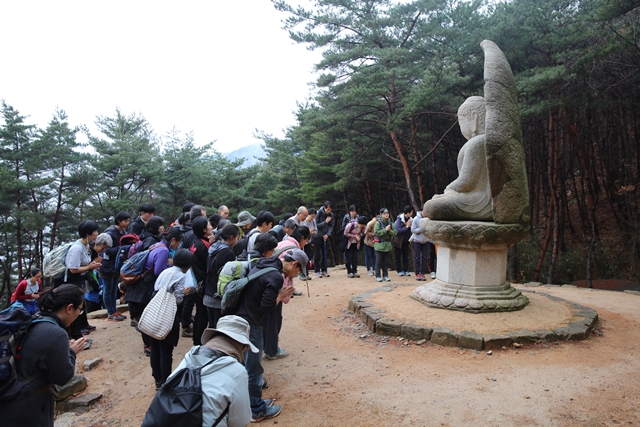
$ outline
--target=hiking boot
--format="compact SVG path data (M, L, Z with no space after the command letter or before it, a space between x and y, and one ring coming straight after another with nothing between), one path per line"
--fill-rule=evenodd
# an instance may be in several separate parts
M289 353L284 350L280 349L278 349L278 352L274 355L267 355L265 352L265 357L269 360L275 360L285 358L289 356Z
M378 282L382 282L384 280L380 277L376 277L376 281Z
M330 277L330 273L329 275L326 271L324 272L322 272L323 277Z
M182 337L193 337L193 332L192 328L183 328L182 331Z
M291 295L296 296L302 296L303 294L302 292L298 290L294 290L293 294Z
M354 278L354 274L352 273L348 273L348 276L346 277L350 278Z
M270 419L276 417L280 414L281 410L280 406L276 405L267 408L267 410L258 414L252 414L251 423L257 423L267 419Z
M276 402L272 399L264 399L265 405L266 403L267 407L269 407L274 406L272 405Z
M435 272L431 272L430 275L431 279L436 279L436 274Z
M390 282L390 278L388 277L384 277L384 281L389 282Z
M107 320L110 321L115 321L117 322L125 320L125 317L124 317L117 312L113 313L115 314L109 315L108 314Z

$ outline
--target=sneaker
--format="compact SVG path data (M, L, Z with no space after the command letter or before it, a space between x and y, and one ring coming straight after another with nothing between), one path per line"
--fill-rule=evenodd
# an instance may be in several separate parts
M406 271L404 272L404 276L409 277L411 276L410 272Z
M135 319L131 319L130 322L130 326L133 327L137 327L138 323L139 322Z
M389 282L390 282L390 278L388 277L384 277L384 281Z
M90 331L88 329L84 328L82 329L81 330L81 334L84 336L88 335L89 333L90 335Z
M92 339L86 339L85 344L83 348L83 350L87 350L91 347L92 343Z
M354 274L352 273L348 273L348 276L346 277L350 278L354 278Z
M367 272L368 277L369 276L375 276L375 274L373 270L373 269L369 270Z
M150 357L151 353L151 346L144 346L144 351L143 349L145 356Z
M270 419L278 416L281 412L281 408L277 405L272 405L274 406L268 407L266 411L255 415L252 414L251 423L257 423L267 419Z
M382 282L384 280L380 277L376 277L376 281L378 282Z
M117 322L125 320L126 319L117 312L113 313L115 314L109 315L108 314L107 320L110 321L115 321Z
M95 331L97 329L96 326L89 325L85 328L91 332Z
M398 271L398 275L400 276L404 276L404 272L402 271Z
M326 271L322 273L323 277L330 277L330 273L329 275Z
M162 381L155 381L155 389L158 390L160 389L163 383Z
M432 279L436 279L436 274L435 272L431 272L430 275Z
M272 399L264 399L265 405L266 403L267 407L269 407L274 406L272 405L276 402Z
M262 389L267 389L269 387L266 379L263 376L262 383Z
M298 290L294 290L293 294L291 295L296 296L302 296L303 294L302 292Z
M321 278L323 277L322 273L318 272L317 274L316 272L316 278Z
M116 312L116 314L120 316L124 319L128 318L127 317L127 316L119 312Z
M289 353L284 350L280 349L278 349L278 352L274 355L267 355L265 352L265 357L269 360L275 360L285 358L289 356Z
M418 281L422 281L422 275L420 274L416 274L416 280Z
M353 277L356 278L360 278L360 275L356 273L353 273Z
M193 329L191 328L183 328L182 331L182 337L193 337Z

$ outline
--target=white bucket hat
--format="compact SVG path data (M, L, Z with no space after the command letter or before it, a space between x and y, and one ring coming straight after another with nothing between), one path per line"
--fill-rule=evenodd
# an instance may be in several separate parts
M253 353L257 353L260 351L249 341L250 326L246 320L238 316L232 315L228 315L220 318L215 329L213 328L207 328L203 333L201 340L202 344L206 343L215 335L219 333L225 335L234 340L240 343L248 345Z

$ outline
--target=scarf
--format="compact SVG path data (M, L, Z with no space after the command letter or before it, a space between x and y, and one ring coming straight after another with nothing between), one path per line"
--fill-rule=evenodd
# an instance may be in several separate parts
M225 335L221 334L216 334L203 346L213 350L219 351L227 355L235 358L239 363L243 363L243 352L244 344L238 342Z

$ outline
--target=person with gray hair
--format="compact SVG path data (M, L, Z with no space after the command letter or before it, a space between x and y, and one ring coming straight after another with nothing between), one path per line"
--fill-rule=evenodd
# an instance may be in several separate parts
M109 248L113 246L113 240L111 236L106 233L102 233L97 236L97 237L94 244L94 247L101 246L99 247L104 247L104 249ZM98 253L103 252L97 250Z
M306 219L308 215L308 209L304 206L300 206L297 211L297 213L294 217L297 226L303 225L303 224Z

